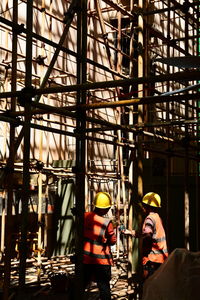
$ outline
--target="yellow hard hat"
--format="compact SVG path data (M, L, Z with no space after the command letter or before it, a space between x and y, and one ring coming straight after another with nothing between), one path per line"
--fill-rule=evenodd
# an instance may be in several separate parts
M145 195L142 200L143 203L154 207L161 207L161 200L160 196L156 193L152 192L150 192L146 194Z
M95 197L94 200L94 205L95 207L105 209L111 207L112 203L111 196L110 197L109 193L105 192L98 192Z

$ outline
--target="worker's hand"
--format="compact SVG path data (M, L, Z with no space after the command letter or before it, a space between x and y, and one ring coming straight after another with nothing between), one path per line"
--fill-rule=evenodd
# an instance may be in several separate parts
M135 237L136 236L136 232L137 231L133 230L124 229L122 232L122 234L129 235Z
M102 240L103 244L106 244L108 240L107 238L103 237Z

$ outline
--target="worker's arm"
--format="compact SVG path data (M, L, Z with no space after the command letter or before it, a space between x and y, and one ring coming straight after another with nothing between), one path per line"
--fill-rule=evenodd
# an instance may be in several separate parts
M136 230L131 230L125 229L121 231L123 233L121 234L128 235L134 237L138 237L137 234Z
M143 229L142 233L137 232L139 231L134 230L130 230L126 229L122 230L122 234L128 235L136 238L152 238L154 229L154 225L153 221L149 218L148 217L145 221L143 228Z
M114 231L113 225L112 222L110 222L107 228L106 232L106 236L107 242L109 245L113 245L115 244L117 239L115 234Z
M137 238L152 238L152 232L145 232L139 233L139 232L135 230L130 230L126 229L121 233L128 236L131 236Z

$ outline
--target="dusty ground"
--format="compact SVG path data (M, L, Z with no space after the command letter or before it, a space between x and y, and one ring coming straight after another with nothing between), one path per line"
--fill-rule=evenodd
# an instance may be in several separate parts
M12 287L9 299L7 300L47 300L73 300L69 293L69 289L68 282L70 282L70 286L73 286L74 265L73 265L68 257L57 257L51 260L43 259L42 263L38 269L37 261L33 260L28 261L27 266L26 283L26 287L23 292L18 290L18 281L19 277L18 270L19 262L14 260L12 264L11 281ZM127 300L141 300L135 288L128 288L127 273L127 262L124 260L119 260L112 269L112 278L110 283L112 294L112 299ZM86 292L84 299L75 299L78 300L99 300L99 294L96 283L92 282ZM38 270L40 270L40 284L38 284ZM51 276L56 276L56 281L51 281ZM67 282L66 287L63 289L65 282ZM3 299L0 293L0 300Z
M72 298L67 291L62 292L58 290L57 291L52 288L51 284L43 284L45 285L37 286L27 287L26 291L20 292L16 289L14 289L9 300L13 299L18 300L47 300L45 299L52 300L72 300ZM115 274L112 278L111 283L112 299L125 300L129 300L133 299L135 300L139 300L137 293L132 290L128 291L127 275L123 274L118 275L116 271ZM80 300L99 300L99 294L97 286L96 288L96 283L92 282L86 291L85 298ZM78 300L80 299L75 299Z

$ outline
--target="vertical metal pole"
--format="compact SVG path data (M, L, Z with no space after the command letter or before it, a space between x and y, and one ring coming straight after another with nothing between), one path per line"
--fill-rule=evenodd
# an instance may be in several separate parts
M133 177L133 202L134 200L133 209L134 209L133 214L133 226L135 229L140 231L141 227L141 213L139 209L139 203L142 197L143 193L143 157L142 140L143 138L141 133L138 133L137 139L138 145L135 155L133 164L134 168ZM138 66L138 77L143 77L144 73L143 69L144 67L143 50L144 37L143 39L144 24L143 17L140 13L138 16L138 26L139 30L138 35L138 45L141 50L138 54L138 60L137 58ZM132 262L132 274L141 274L141 268L138 269L138 265L140 267L141 263L140 259L141 249L138 239L133 239ZM139 104L138 109L138 123L143 123L143 106ZM143 97L143 85L139 83L138 88L138 97ZM138 0L138 7L143 9L143 0ZM131 280L129 277L129 281Z
M85 138L86 118L86 113L77 109L77 123L76 127L78 132L82 132L81 138L77 137L76 142L76 221L75 219L76 229L75 241L76 259L77 259L75 267L76 283L75 295L75 299L83 299L84 290L83 283L83 265L82 261L83 255L83 232L84 222L85 200L85 187L86 155L86 142ZM77 55L77 83L80 84L87 82L86 81L87 62L86 64L87 53L87 0L81 0L79 4L79 10L77 16ZM86 91L77 91L77 104L86 104Z
M37 279L39 283L40 281L41 266L41 262L42 244L42 174L43 173L39 172L38 177L38 228L38 246L37 261L38 265L37 270Z
M133 154L132 151L129 151L129 157L130 162L129 169L129 178L128 199L128 228L131 229L133 228L133 200L132 196L133 192L133 176L134 171L133 166L134 166L132 156L133 158ZM129 263L128 274L128 289L131 289L131 284L133 273L132 267L133 263L133 242L131 237L129 237L128 240L128 259ZM130 38L130 62L129 71L130 77L132 77L134 72L133 67L133 56L134 52L133 43L134 39L133 30L133 22L131 25L131 32L132 34ZM132 105L129 108L129 125L132 125L134 121L133 118L133 113L134 109ZM132 13L134 6L134 0L130 0L130 10ZM133 133L129 133L129 139L133 141ZM135 154L134 157L135 159Z
M189 185L189 165L188 150L188 146L185 146L185 159L184 180L185 180L184 185L184 209L185 223L184 221L185 227L185 248L188 250L190 250L189 230L190 220L189 221L190 205Z
M1 193L2 201L2 209L1 224L1 252L4 253L6 249L5 248L5 227L6 223L5 218L6 213L5 210L5 191L4 189ZM6 252L5 254L5 260L7 259Z
M114 66L110 51L108 39L105 25L100 5L99 0L95 0L96 9L97 11L100 23L100 25L102 32L105 46L107 53L108 59L110 66L111 69L114 70Z
M167 165L166 184L166 230L167 240L169 240L169 213L170 205L169 201L171 197L170 196L170 185L171 167L171 157L169 154L167 157ZM167 36L170 41L171 16L170 5L171 2L172 1L168 0L168 4L167 21ZM169 119L169 104L167 101L166 106L166 116L167 122ZM168 42L167 45L167 57L170 57L170 47ZM167 135L168 137L170 133L170 129L168 128L167 128ZM170 68L168 65L167 67L167 71L169 74L170 70ZM167 82L167 91L169 91L169 82ZM168 147L170 147L170 143L168 141Z
M199 215L200 206L199 204L200 188L200 176L199 167L199 163L197 160L196 165L197 169L196 170L196 196L195 200L196 206L196 223L195 221L196 227L196 251L199 251L200 242L200 232ZM197 132L199 132L199 129L197 129ZM199 136L199 133L198 134Z
M3 298L4 300L8 299L9 295L10 280L11 266L11 246L10 248L12 238L11 225L12 219L12 214L13 192L13 177L14 163L15 153L14 149L15 131L15 127L10 123L10 141L9 156L7 164L8 170L8 183L9 181L8 187L7 193L8 191L7 198L7 220L5 226L5 264L4 277ZM16 91L17 66L17 34L13 30L12 49L12 66L11 85L12 92ZM18 22L18 0L13 0L13 22L17 24ZM15 111L16 107L16 99L12 97L11 106L11 111ZM4 214L5 212L5 206L4 208ZM2 216L3 219L3 213ZM4 234L4 232L1 233Z
M142 176L143 168L143 164L142 160L143 158L141 145L142 139L141 135L138 135L138 171L139 169L138 178L138 193L139 197L142 197L143 193L143 180ZM138 44L141 44L141 49L143 48L144 38L143 40L143 35L144 25L143 16L139 14L138 19L138 26L140 29L138 35ZM144 70L143 72L144 65L143 58L143 54L141 51L138 56L138 77L143 77L144 75ZM142 123L143 121L143 107L144 106L140 105L138 107L138 123ZM143 97L144 95L143 89L143 85L141 84L139 85L138 86L138 97ZM143 8L143 0L139 0L139 7L142 8Z
M38 177L38 245L37 260L38 264L37 269L37 278L38 282L40 282L41 268L41 262L42 244L42 231L43 227L42 222L42 201L43 197L42 188L42 174L43 173L39 172ZM43 37L45 34L45 2L46 1L42 0L42 7L43 11L42 14L41 31ZM39 160L42 161L43 155L42 156L43 150L43 133L41 130L39 133ZM40 84L42 84L44 70L44 66L40 65L39 67L41 76L40 80ZM41 44L41 56L45 55L44 47ZM41 119L40 124L43 125L43 121ZM41 96L41 99L43 99L43 96Z
M200 241L200 224L199 217L200 207L199 203L200 195L200 163L198 160L196 163L196 169L197 167L196 173L197 171L196 180L196 250L199 251ZM199 149L200 143L200 126L198 123L197 125L197 149ZM196 49L198 57L200 54L200 40L198 37L197 44L197 49ZM200 107L200 102L198 99L196 103L197 109ZM197 35L200 32L199 23L197 25ZM197 115L198 119L200 117L200 113L198 112L197 111ZM199 155L199 150L197 150L197 155ZM199 7L198 5L198 9L199 11Z
M22 290L25 286L26 268L27 246L27 234L28 212L29 191L30 183L30 175L29 171L30 163L30 131L31 109L31 99L32 101L31 95L27 95L24 100L25 117L24 132L24 144L23 167L23 176L22 199L22 205L21 228L21 240L20 251L19 280L19 286ZM27 11L26 22L27 26L26 47L26 71L25 86L27 89L31 88L32 78L32 36L33 14L33 0L27 0Z
M186 249L190 249L189 233L190 217L190 204L189 185L189 165L188 146L188 140L187 142L188 136L188 126L186 123L185 128L185 142L186 140L185 147L185 164L184 175L185 179L184 196L184 206L185 226L185 245ZM188 44L189 46L188 39L188 14L186 11L185 16L185 48L186 54L188 51ZM188 117L188 101L185 101L185 118L187 121ZM189 4L188 1L188 0L184 1Z
M117 48L119 51L117 53L117 72L120 73L121 73L122 69L122 55L120 51L121 51L122 45L122 17L121 12L118 12L117 16L118 24L117 42Z

